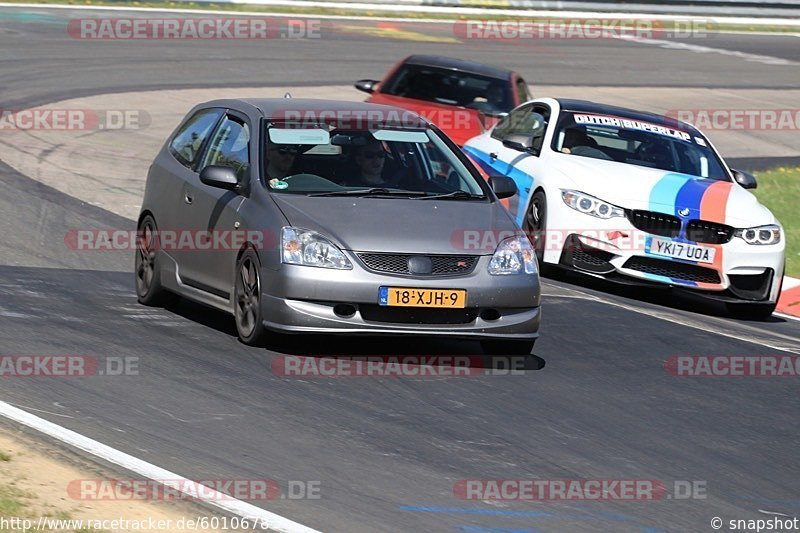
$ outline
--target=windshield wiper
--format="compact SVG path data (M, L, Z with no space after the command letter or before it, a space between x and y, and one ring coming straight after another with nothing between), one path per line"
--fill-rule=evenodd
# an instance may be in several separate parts
M478 195L467 192L462 190L458 190L449 193L437 194L420 197L418 199L422 200L435 199L479 199L484 199L487 197L484 195Z
M410 191L382 188L372 188L368 189L341 190L313 193L307 195L310 197L343 196L407 196L405 197L412 196L424 195L424 192Z

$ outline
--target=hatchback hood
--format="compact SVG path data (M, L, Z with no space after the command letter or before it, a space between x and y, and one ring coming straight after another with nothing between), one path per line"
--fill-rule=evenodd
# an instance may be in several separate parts
M648 210L675 215L688 219L699 219L726 224L736 227L746 227L774 223L775 219L766 207L761 205L753 194L733 182L713 180L651 168L578 156L555 154L559 163L553 166L573 183L575 189L594 196L623 208Z
M401 253L491 255L495 249L486 250L485 243L516 231L516 225L500 202L441 200L420 200L397 198L308 197L304 195L274 194L271 196L292 226L315 231L329 238L345 250ZM477 246L476 242L482 242L484 246Z

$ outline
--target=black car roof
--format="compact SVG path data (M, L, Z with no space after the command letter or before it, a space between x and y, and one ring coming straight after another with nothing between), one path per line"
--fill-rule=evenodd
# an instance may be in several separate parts
M506 69L494 67L472 61L440 56L426 55L412 55L405 60L404 64L409 64L434 67L472 73L498 79L507 80L511 78L513 71Z
M567 111L573 111L594 114L616 116L675 128L699 135L703 135L695 128L689 124L670 117L653 113L635 110L627 108L583 100L556 98L562 110Z

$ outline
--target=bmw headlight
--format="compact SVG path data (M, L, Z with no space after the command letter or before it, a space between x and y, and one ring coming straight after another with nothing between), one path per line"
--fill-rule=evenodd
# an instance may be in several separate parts
M488 271L490 275L528 274L535 274L537 271L537 262L535 252L527 236L517 236L507 238L500 242L496 249L488 267Z
M740 229L736 229L733 235L740 238L750 245L768 245L780 243L781 238L781 230L779 226L775 225L766 225L757 227Z
M315 232L292 227L283 227L281 233L282 263L336 269L351 269L352 265L342 251L328 239Z
M608 219L614 217L621 217L625 216L624 210L618 207L592 196L578 191L570 190L562 190L562 199L566 205L582 213L604 219Z

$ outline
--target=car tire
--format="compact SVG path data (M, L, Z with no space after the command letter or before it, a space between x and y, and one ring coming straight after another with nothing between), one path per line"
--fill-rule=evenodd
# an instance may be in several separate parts
M532 197L528 211L525 217L523 228L528 236L536 252L538 266L540 275L550 275L554 273L555 267L544 262L543 258L546 247L546 226L547 202L545 193L541 190L537 190Z
M262 346L266 343L268 336L268 331L264 326L261 308L262 286L260 282L260 262L255 251L251 248L243 252L237 263L236 274L234 285L234 317L238 336L243 343L252 346Z
M158 249L158 239L157 228L154 218L150 215L146 215L141 221L137 230L135 262L135 274L137 299L139 303L149 306L166 306L174 303L179 299L177 295L163 288L160 279L161 273Z
M777 303L740 303L726 303L726 308L731 317L750 320L766 320L771 316L777 307Z
M493 356L514 355L531 355L533 349L535 344L535 339L531 340L513 340L491 339L481 340L481 346L485 354Z

